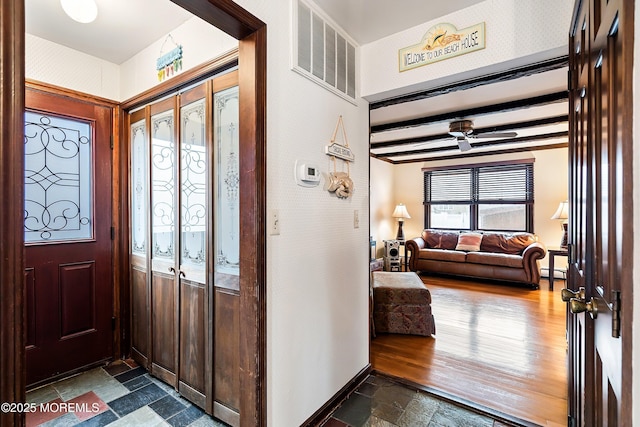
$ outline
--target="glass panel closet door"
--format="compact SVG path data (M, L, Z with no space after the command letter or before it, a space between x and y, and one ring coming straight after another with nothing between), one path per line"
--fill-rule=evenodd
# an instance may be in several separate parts
M208 174L210 162L206 128L207 116L205 83L180 95L180 165L179 169L180 193L180 284L179 317L180 321L179 352L179 392L200 407L207 408L207 396L211 396L211 379L206 373L211 371L211 357L209 332L209 291L207 286L208 232L210 219Z
M176 240L176 168L175 123L174 116L176 98L171 98L151 106L150 129L151 139L150 162L151 186L150 216L151 226L151 259L152 271L151 288L152 356L152 372L160 378L169 383L175 385L177 366L176 340L177 334L177 313L176 258L178 242Z
M205 100L201 99L180 108L181 124L180 157L181 225L181 250L180 257L181 273L190 280L202 284L206 283L207 230L208 216L207 184L208 158L205 133Z
M238 425L239 421L240 392L239 361L240 264L239 251L240 243L239 220L239 110L237 80L237 71L214 80L213 112L215 158L213 163L215 218L214 232L215 246L215 282L214 326L215 330L214 353L214 415L231 425Z
M132 123L130 127L131 149L131 205L130 209L131 215L130 281L131 285L131 344L133 357L143 366L148 369L148 358L150 349L149 334L149 301L150 295L147 282L148 274L148 254L149 248L148 225L149 189L148 172L149 168L148 139L148 127L144 109L131 114L130 119Z
M215 126L216 166L215 174L216 186L216 259L216 273L228 274L234 276L239 276L239 179L239 160L238 153L239 149L238 126L239 117L238 88L233 87L214 94L215 111L214 122Z

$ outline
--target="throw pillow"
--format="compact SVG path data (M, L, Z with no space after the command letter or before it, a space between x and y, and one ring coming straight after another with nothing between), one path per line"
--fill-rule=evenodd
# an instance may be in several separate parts
M479 251L483 235L479 233L461 233L459 236L457 245L455 250L466 251Z

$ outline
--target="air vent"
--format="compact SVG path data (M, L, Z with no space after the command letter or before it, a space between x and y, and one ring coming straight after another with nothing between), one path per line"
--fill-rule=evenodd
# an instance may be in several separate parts
M356 94L356 45L345 32L334 23L314 4L299 0L294 0L294 9L293 30L292 69L349 101L355 104Z

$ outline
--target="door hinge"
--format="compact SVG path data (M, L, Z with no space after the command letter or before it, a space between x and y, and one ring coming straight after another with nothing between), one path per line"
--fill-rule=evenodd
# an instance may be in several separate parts
M114 317L116 316L112 317L111 322L112 331L115 331L116 329L116 317Z
M113 150L114 146L114 139L112 134L110 137L110 149Z
M621 323L620 314L621 298L619 290L612 290L612 301L611 305L612 315L612 337L616 338L620 338L620 333Z
M576 418L570 415L568 415L568 426L571 427L576 427Z
M110 231L111 239L111 240L115 240L115 227L111 227Z

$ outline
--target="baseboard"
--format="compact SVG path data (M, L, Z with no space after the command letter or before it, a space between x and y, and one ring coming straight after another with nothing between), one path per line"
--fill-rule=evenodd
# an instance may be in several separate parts
M385 377L395 382L410 388L424 392L435 396L443 400L455 405L464 407L469 410L482 415L487 415L495 419L508 426L517 427L541 427L540 425L487 407L440 390L413 382L406 379L387 374L373 369L371 373L384 378Z
M335 410L343 402L348 398L350 394L354 392L366 379L372 371L372 364L368 364L326 403L302 424L302 427L313 427L321 425Z

